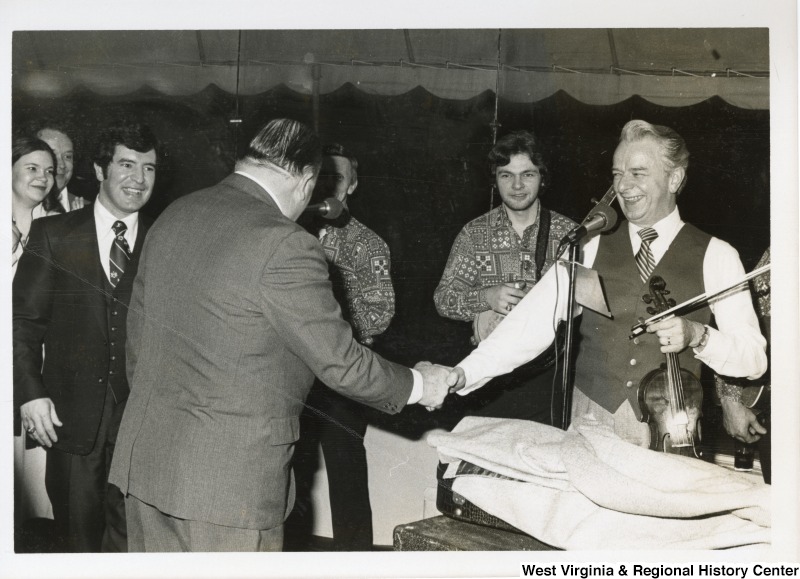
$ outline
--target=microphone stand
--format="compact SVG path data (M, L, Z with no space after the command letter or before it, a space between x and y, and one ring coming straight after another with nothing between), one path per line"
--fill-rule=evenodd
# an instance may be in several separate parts
M566 320L564 354L564 363L562 385L562 417L561 428L566 431L570 425L571 417L571 408L573 384L573 343L574 325L573 320L574 312L578 254L580 244L579 240L569 241L568 298Z
M579 230L575 230L575 235L569 235L563 239L557 252L556 261L560 258L565 248L563 246L566 241L569 245L568 292L567 310L565 324L564 366L562 384L562 418L561 427L565 431L569 428L571 417L572 394L574 386L573 382L574 358L573 354L574 330L574 319L576 283L580 239L589 234L590 230L597 230L597 225L590 225L595 211L599 211L600 215L604 217L604 222L599 229L600 233L611 229L616 225L617 219L616 213L607 211L614 199L616 194L612 184L606 192L601 200L596 203L594 208L583 221L580 227L583 231L578 235Z

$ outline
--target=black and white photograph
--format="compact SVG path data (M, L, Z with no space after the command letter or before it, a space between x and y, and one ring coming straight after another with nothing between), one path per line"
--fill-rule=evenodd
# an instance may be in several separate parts
M797 8L791 0L653 4L621 1L459 3L275 2L90 2L77 7L35 0L2 7L3 148L11 153L11 267L1 276L4 371L1 422L8 436L0 447L0 577L484 577L621 575L619 565L639 564L638 575L797 575L800 558L800 396L798 282Z

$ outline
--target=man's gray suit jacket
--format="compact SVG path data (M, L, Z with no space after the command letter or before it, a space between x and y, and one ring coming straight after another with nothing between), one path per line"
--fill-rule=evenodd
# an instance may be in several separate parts
M408 401L413 381L410 369L387 361L356 342L332 294L327 265L317 240L283 215L269 194L251 179L234 173L216 186L178 199L162 214L148 234L133 291L128 322L128 371L131 393L118 438L110 480L122 490L174 517L240 528L269 529L282 523L293 505L293 488L290 466L294 443L299 437L299 416L315 375L346 396L388 413L398 412Z

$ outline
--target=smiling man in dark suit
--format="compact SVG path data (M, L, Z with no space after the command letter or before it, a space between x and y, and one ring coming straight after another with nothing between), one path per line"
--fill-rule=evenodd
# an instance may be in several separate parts
M47 449L45 482L56 525L71 552L127 551L124 500L118 489L106 484L116 435L129 391L125 369L126 315L138 259L150 223L138 214L153 192L157 159L157 140L145 125L119 123L100 134L94 165L100 187L96 204L67 214L39 219L32 223L29 240L19 263L13 286L14 393L22 424L30 438Z
M415 371L385 360L357 342L332 293L325 256L317 240L295 222L308 204L322 162L319 138L305 124L280 118L267 123L252 140L235 173L213 187L188 195L170 204L149 233L134 286L128 323L128 375L133 389L120 430L110 478L126 495L130 551L273 551L283 549L283 525L295 498L290 463L299 431L299 416L315 375L343 395L388 413L397 413L409 402L438 408L447 394L446 369L420 363Z

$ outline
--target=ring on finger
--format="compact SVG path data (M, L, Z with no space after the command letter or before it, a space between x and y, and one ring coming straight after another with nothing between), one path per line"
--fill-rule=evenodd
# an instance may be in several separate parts
M511 311L512 307L512 304L507 304L506 309L506 311Z
M32 434L35 432L36 428L33 424L26 429L26 430L28 434Z

